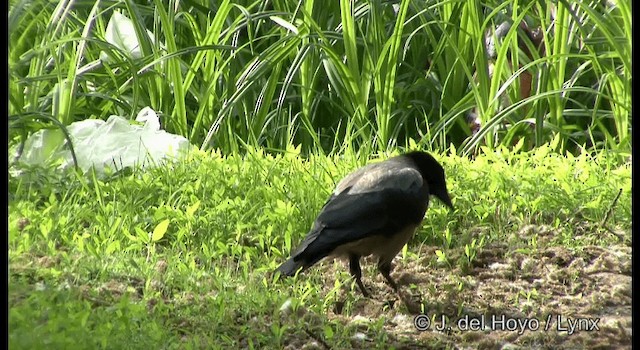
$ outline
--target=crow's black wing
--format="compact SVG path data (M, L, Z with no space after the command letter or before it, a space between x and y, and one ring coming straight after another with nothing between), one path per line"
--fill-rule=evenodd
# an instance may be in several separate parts
M419 173L413 169L388 171L390 169L383 169L374 173L366 174L362 176L349 187L334 195L326 204L316 220L312 229L301 244L293 256L296 261L304 260L306 265L311 265L329 254L336 248L347 243L378 234L389 235L395 234L410 224L417 224L422 220L428 200L427 190L423 188L423 182Z

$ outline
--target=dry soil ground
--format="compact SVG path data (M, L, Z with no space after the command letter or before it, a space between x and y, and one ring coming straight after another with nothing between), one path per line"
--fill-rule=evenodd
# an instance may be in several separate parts
M345 324L358 324L363 331L353 342L354 348L369 348L373 347L367 324L384 318L384 329L388 333L389 345L401 349L441 348L446 349L505 349L532 348L536 349L631 348L631 246L628 241L610 246L585 245L570 249L563 246L550 244L554 234L553 230L539 228L519 231L520 239L527 240L535 231L539 248L523 250L514 249L507 241L489 244L479 251L477 258L465 271L454 264L442 266L434 263L435 247L424 247L415 260L396 264L393 276L400 286L400 298L385 284L383 278L375 270L375 261L363 260L363 281L373 293L371 300L359 296L357 288L344 290L327 317ZM349 271L346 265L338 261L321 264L318 268L323 272L327 293L333 285L337 270ZM309 339L289 346L297 348L324 348L332 346L310 333ZM429 316L429 329L421 331L415 327L416 315ZM343 302L355 299L355 304L347 314L343 309ZM447 328L440 330L434 329L441 326L443 314ZM448 252L455 259L455 250Z

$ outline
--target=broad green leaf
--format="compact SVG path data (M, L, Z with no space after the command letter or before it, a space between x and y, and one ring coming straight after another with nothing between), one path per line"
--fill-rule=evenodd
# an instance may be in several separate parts
M196 212L199 207L201 203L199 200L197 202L187 208L186 212L188 216L191 216Z
M169 225L170 221L169 219L165 219L156 226L153 232L152 237L152 242L156 242L163 238L166 232Z

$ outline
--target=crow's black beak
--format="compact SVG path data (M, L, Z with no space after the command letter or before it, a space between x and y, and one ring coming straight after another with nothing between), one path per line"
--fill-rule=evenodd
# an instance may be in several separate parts
M454 210L452 203L447 190L446 187L440 187L434 191L434 195L447 206L452 210Z

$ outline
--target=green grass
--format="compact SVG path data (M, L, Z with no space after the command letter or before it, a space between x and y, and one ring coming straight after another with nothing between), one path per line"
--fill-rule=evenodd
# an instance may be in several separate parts
M429 0L424 2L338 1L331 2L283 0L268 2L252 0L226 1L133 1L113 2L14 0L9 3L9 89L10 139L13 144L42 127L57 127L51 117L63 125L90 118L106 119L113 114L132 117L147 105L160 113L165 130L184 136L203 149L220 149L225 153L243 151L245 145L282 150L290 144L301 145L303 153L339 153L348 147L383 152L419 139L427 148L446 149L452 142L461 154L472 154L482 145L511 147L524 139L523 150L530 150L561 136L556 150L578 153L582 147L613 150L624 156L630 152L631 90L631 14L629 1L538 2L530 1ZM505 21L526 21L532 29L541 28L543 51L535 51L529 59L517 48L518 34L515 24L497 49L494 73L489 76L484 35ZM129 19L140 43L135 52L108 42L107 28L115 12ZM530 97L519 99L519 77L525 72L531 74L533 81ZM475 107L483 127L473 136L464 115Z
M363 300L340 264L326 263L294 279L275 279L270 273L284 260L306 232L338 179L367 161L348 152L341 156L303 158L292 148L288 153L274 157L258 150L224 157L217 153L195 153L187 160L150 170L125 172L102 179L30 169L19 176L11 175L9 183L9 341L12 349L96 348L122 349L175 348L297 348L321 339L333 348L389 348L406 344L434 344L418 338L416 332L400 337L389 331L389 314L368 314L374 321L362 326L347 321L360 313ZM443 270L454 277L437 283L415 283L405 288L426 293L446 293L469 289L465 274L456 277L458 268L471 272L492 245L508 242L508 254L532 256L548 247L563 247L578 254L592 245L606 247L631 241L631 164L620 165L615 156L604 152L596 156L565 157L553 152L554 147L545 145L531 152L514 153L503 148L482 151L474 161L454 155L439 155L445 168L456 212L450 212L435 200L428 209L424 225L395 262L397 274L412 264L427 266L433 274ZM427 310L464 309L469 302L461 296L442 301L427 299ZM526 312L535 312L518 303L538 298L536 289L515 291L504 301ZM525 234L523 230L532 225L553 232L551 240L543 239L543 233ZM376 272L368 265L364 267L365 284L371 285ZM282 303L291 298L294 312L279 312ZM350 339L359 331L369 339L361 344ZM406 306L395 305L392 312L407 314ZM339 316L334 312L337 304L343 305ZM440 252L423 253L426 246Z

